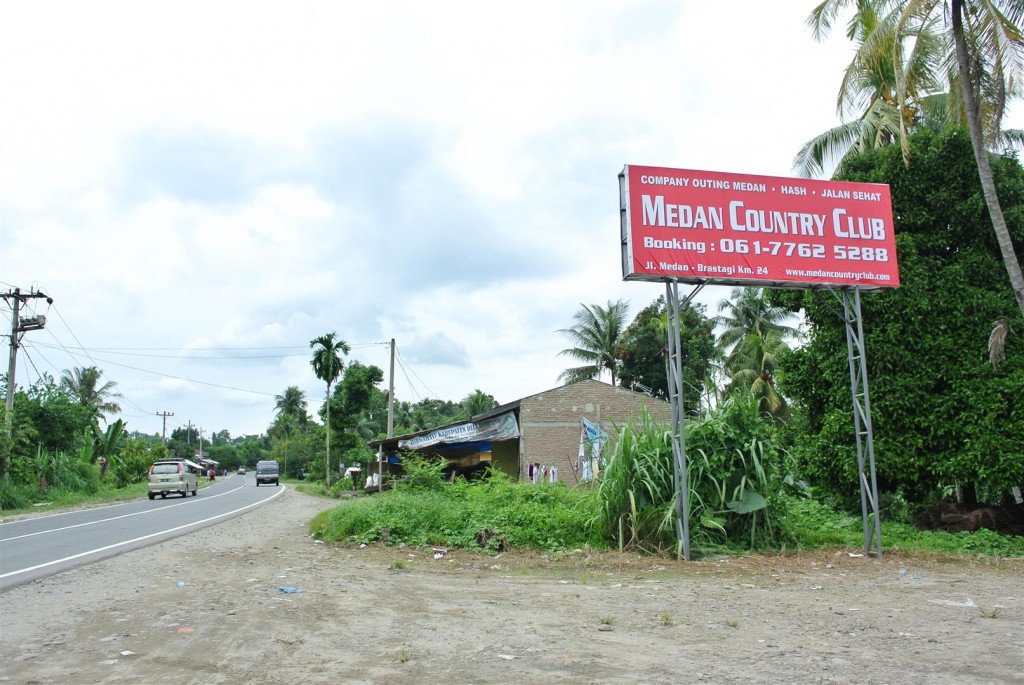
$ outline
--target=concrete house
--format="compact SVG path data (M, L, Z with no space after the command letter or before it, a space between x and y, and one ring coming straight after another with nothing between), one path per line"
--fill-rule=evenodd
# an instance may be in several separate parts
M594 380L586 380L537 393L503 405L465 421L414 433L371 442L371 447L382 450L385 476L398 468L392 464L399 451L415 451L444 458L450 466L449 473L469 474L488 465L521 481L557 480L573 486L594 476L587 457L613 434L615 425L622 425L641 415L642 408L646 407L651 416L667 422L671 416L670 404L666 401ZM371 471L375 473L377 465L371 463Z

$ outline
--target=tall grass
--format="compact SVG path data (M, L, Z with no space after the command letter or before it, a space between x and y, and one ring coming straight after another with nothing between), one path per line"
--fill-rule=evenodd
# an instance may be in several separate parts
M665 425L655 421L645 409L638 420L617 429L613 450L598 487L599 512L594 521L603 525L620 549L636 548L653 552L669 549L675 545L673 525L675 494L672 455L672 435Z
M774 426L760 413L757 399L751 396L735 396L729 398L711 415L687 425L688 478L690 483L691 517L699 524L694 528L697 544L718 545L745 545L752 549L772 545L778 541L779 533L776 518L784 508L782 472L783 455L777 447Z
M778 532L775 517L782 507L781 456L773 444L773 427L760 417L755 398L728 398L713 415L686 424L687 470L691 543L698 549L725 546L763 547L776 541ZM639 419L617 430L612 456L599 487L599 516L620 549L632 548L662 552L678 545L673 524L675 513L672 436L668 426L643 412Z
M79 460L75 454L59 451L48 452L38 447L34 461L38 486L42 491L55 486L68 491L95 492L99 486L98 476L93 478L90 465Z

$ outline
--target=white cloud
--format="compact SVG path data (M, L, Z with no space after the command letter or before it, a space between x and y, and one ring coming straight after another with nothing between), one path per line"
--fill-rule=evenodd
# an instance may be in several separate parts
M850 53L841 33L818 45L803 24L810 7L749 1L734 4L606 1L530 2L499 6L468 2L333 3L329 2L23 3L6 8L0 52L1 126L5 133L0 173L0 287L43 287L56 301L47 331L27 335L17 378L22 386L41 374L94 363L125 392L124 413L133 430L160 431L162 411L174 411L173 425L195 424L236 434L262 432L273 419L274 396L293 384L304 390L315 413L325 390L309 368L309 340L331 330L353 345L352 358L388 369L387 339L396 338L403 358L395 382L399 398L414 400L429 392L456 401L478 388L505 402L550 388L568 361L558 356L578 305L628 299L634 313L665 291L660 285L621 282L616 176L625 163L786 175L801 143L835 124L835 93ZM708 289L700 297L712 313L727 289ZM1007 123L1021 128L1019 108Z

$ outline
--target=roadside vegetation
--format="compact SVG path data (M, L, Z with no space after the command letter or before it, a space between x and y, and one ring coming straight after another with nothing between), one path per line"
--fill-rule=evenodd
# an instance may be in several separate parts
M478 481L457 480L454 484L443 483L439 464L408 458L406 477L391 490L380 494L354 496L333 509L321 513L311 522L310 533L317 539L353 545L374 544L448 550L457 548L492 555L505 552L540 551L557 556L580 550L617 550L617 538L608 527L607 488L582 487L570 488L561 483L539 485L515 483L502 473L493 473ZM711 556L772 552L795 552L838 548L861 554L864 548L861 516L843 513L811 497L790 492L779 492L774 498L774 539L762 538L751 548L748 527L738 525L731 536L713 525L715 535L696 535L692 550L695 559ZM1024 557L1024 536L1005 536L990 530L955 533L920 530L907 522L887 520L883 511L882 535L886 550L951 557ZM625 549L666 557L665 531L654 525L645 536L638 532ZM657 450L664 468L670 468L671 448L666 451ZM657 510L671 510L672 500L658 502ZM316 494L316 486L302 485L301 489ZM663 427L648 423L648 427L660 431ZM668 489L658 499L672 496ZM753 524L753 511L745 515ZM643 488L641 476L634 483Z
M490 473L479 481L442 482L443 463L404 454L405 475L383 494L353 496L337 507L316 517L309 532L319 539L351 544L384 544L468 549L491 553L520 549L565 553L581 548L630 550L661 556L675 551L672 449L669 427L645 415L615 432L613 453L597 486L570 488L561 483L535 485L514 482L502 473ZM729 399L707 418L687 424L692 553L698 558L709 555L818 550L827 548L864 549L862 519L825 498L815 498L811 487L788 476L789 456L777 448L779 430L759 413L757 397ZM954 556L1024 557L1024 536L1002 535L990 530L956 533L920 530L910 523L914 508L900 496L888 497L882 512L882 535L886 549ZM313 494L332 495L322 487L305 486Z
M443 463L406 458L406 476L390 491L371 496L360 495L315 518L310 529L321 540L343 540L354 543L384 542L394 545L461 547L502 551L508 548L525 548L550 551L569 550L584 546L605 546L602 527L591 525L596 503L596 492L586 488L571 489L557 483L526 487L497 472L480 481L445 483L442 478Z

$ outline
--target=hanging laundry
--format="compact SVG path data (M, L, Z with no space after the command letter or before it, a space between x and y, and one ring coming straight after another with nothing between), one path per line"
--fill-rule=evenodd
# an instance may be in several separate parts
M598 477L601 466L601 451L603 446L608 439L607 433L602 430L599 425L581 416L581 432L578 459L582 472L581 481L588 482Z

